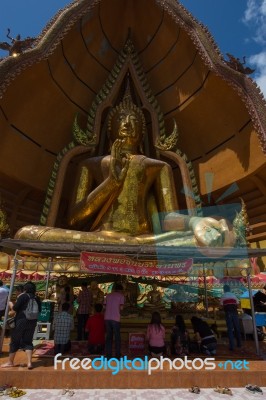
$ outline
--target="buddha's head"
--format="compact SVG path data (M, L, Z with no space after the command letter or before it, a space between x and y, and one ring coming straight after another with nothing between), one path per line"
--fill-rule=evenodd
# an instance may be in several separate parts
M112 143L117 139L121 139L125 145L125 147L138 147L142 141L145 131L146 127L144 115L141 109L134 104L130 99L124 99L119 105L112 109L109 115L108 120L108 131L110 139Z
M90 287L93 291L94 290L98 289L98 282L96 281L91 281Z

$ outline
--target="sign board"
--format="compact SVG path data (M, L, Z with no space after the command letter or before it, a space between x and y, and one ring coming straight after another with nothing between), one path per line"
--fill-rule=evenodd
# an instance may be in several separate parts
M136 276L160 276L189 274L193 266L193 258L181 261L171 262L162 264L158 261L142 261L123 255L106 254L91 252L81 252L80 261L82 270L93 273L99 273L116 274Z
M132 353L139 354L143 354L145 350L145 340L146 336L145 333L129 333L129 351Z

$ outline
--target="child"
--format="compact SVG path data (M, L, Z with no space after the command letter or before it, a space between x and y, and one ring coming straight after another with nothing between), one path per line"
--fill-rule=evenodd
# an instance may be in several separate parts
M105 327L104 316L102 312L103 308L103 304L96 303L94 306L95 314L88 319L86 323L85 330L88 334L88 350L90 354L102 354L104 349L105 339Z
M71 348L70 333L74 328L74 323L73 316L69 314L70 303L62 303L62 311L58 313L55 319L53 324L54 334L54 341L55 351L54 349L55 354L61 353L63 354L68 352Z

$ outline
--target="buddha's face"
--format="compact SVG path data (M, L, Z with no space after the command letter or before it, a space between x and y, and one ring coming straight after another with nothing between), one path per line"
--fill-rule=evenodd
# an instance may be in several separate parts
M58 284L59 286L63 286L67 284L68 283L68 279L67 276L63 275L62 275L58 278Z
M124 144L128 146L137 146L140 144L142 137L142 122L140 116L132 110L122 110L113 115L111 129L111 137L113 141L116 139L122 139Z
M98 289L98 283L96 281L92 281L90 286L92 290Z

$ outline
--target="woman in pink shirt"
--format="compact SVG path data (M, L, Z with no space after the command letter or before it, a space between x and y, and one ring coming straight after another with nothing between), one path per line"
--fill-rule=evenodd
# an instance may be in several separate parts
M146 337L147 338L149 351L152 356L160 356L164 354L166 349L165 346L165 329L161 322L161 317L159 312L156 311L152 313L151 321L147 328L147 332Z

